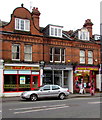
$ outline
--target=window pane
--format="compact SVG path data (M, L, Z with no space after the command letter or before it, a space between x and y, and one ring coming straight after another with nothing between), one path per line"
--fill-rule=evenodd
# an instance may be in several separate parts
M42 89L45 90L50 90L50 86L46 86Z
M53 61L53 48L50 48L50 61Z
M51 35L54 35L54 28L51 28Z
M60 61L60 55L54 55L54 61Z
M25 53L31 53L32 51L32 46L28 45L25 45Z
M32 54L30 54L26 53L25 56L25 60L32 60Z
M16 75L4 75L4 92L9 91L17 91L17 79Z
M23 91L30 90L30 86L31 76L29 75L20 75L18 81L18 85L19 91Z
M58 29L58 36L61 36L61 29Z
M32 46L30 45L25 45L25 51L24 49L25 55L25 60L27 60L31 61L32 59Z
M29 20L25 20L25 30L30 31L30 21Z
M60 54L60 48L55 48L55 54Z
M86 57L85 56L85 51L81 50L80 52L80 56Z
M93 52L92 51L88 51L88 57L93 57Z
M57 28L55 28L55 36L57 36Z
M16 18L15 21L15 29L19 30L19 19Z
M85 58L80 58L80 63L85 63Z
M14 45L16 44L12 45L12 59L19 59L20 54L20 50L18 49L20 49L19 46L20 45Z
M24 20L21 20L21 30L24 30Z

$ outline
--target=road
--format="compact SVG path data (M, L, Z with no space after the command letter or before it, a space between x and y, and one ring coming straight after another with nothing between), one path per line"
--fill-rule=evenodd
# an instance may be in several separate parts
M62 100L55 99L39 100L35 102L29 101L20 100L14 101L7 101L2 103L2 118L100 118L100 105L102 102L100 101L100 97L91 97L89 98L73 98Z

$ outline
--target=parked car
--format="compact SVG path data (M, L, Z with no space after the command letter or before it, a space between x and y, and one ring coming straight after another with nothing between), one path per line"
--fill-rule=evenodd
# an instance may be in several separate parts
M62 100L67 96L70 94L68 88L63 88L57 85L44 85L44 86L39 88L38 90L28 91L22 93L21 96L22 99L27 99L25 100L30 99L31 101L35 101L39 98L45 98L52 97L56 97Z

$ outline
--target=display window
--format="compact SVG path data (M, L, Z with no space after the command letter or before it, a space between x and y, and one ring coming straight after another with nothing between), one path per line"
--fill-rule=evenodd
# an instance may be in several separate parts
M83 84L83 87L86 88L90 88L90 82L91 84L90 75L90 71L86 70L87 71L83 70L85 71L80 70L82 71L77 71L77 73L75 75L75 87L78 88L79 88L79 85L82 84Z
M4 89L5 93L7 91L17 91L17 76L15 75L4 75Z
M10 71L6 71L5 73L4 71L4 92L8 92L23 91L27 91L38 88L40 85L40 76L38 71L36 72L32 71L34 72L29 71L31 72L27 72L30 74L25 74L24 72L21 73L24 73L24 74L14 74L16 73L20 73L22 72L21 71L12 72L12 74L8 74L9 72Z
M18 78L18 91L26 91L32 89L30 88L31 82L31 76L29 75L19 75Z

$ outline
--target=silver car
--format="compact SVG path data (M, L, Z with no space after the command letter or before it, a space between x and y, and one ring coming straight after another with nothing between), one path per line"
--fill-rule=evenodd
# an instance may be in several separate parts
M68 88L63 88L57 85L44 85L44 86L39 88L38 90L28 91L22 93L21 96L22 99L27 99L25 100L30 99L31 101L35 101L39 98L44 98L53 97L57 97L62 100L67 96L69 95L69 91Z

